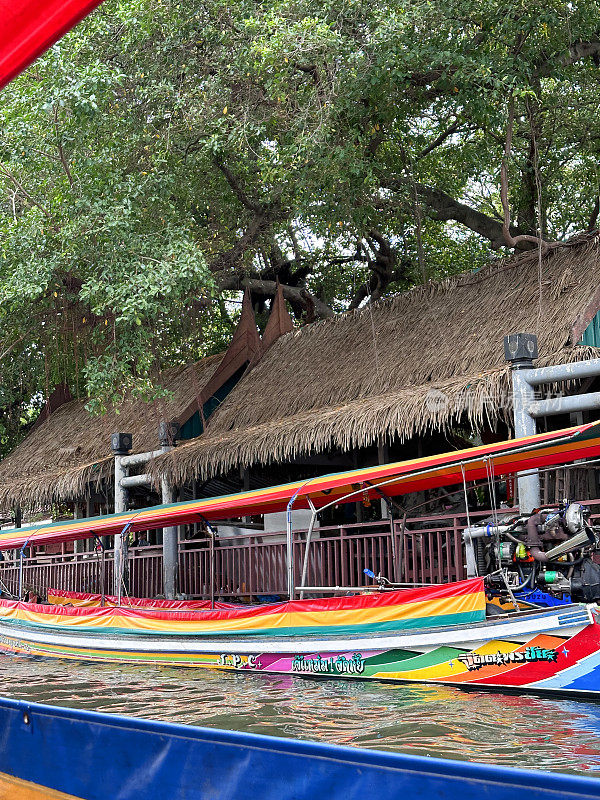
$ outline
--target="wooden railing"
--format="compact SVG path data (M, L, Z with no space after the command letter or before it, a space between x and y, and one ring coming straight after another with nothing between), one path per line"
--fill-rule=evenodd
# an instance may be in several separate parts
M460 531L467 525L466 513L418 516L398 520L317 528L311 545L306 586L370 586L373 582L362 572L366 568L397 581L412 583L441 583L466 578L464 550ZM212 592L216 598L271 596L286 596L286 554L285 533L254 532L243 536L224 533L223 528L216 541L212 556L209 540L185 540L180 543L179 568L180 592L194 598L209 598L211 594L211 573L213 577ZM92 553L80 553L57 556L36 555L23 561L23 586L44 594L50 586L78 591L101 592L103 583L107 593L112 592L113 552L106 551L104 560ZM162 550L160 546L131 547L129 559L130 595L153 597L162 595ZM0 562L0 580L12 594L18 594L19 566L18 560ZM294 531L295 583L299 587L305 547L306 531ZM472 523L490 516L489 510L470 513ZM594 521L600 521L600 501L592 501Z

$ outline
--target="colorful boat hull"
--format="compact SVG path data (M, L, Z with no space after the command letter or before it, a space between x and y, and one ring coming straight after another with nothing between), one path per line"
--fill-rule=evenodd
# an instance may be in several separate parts
M570 605L485 619L485 597L481 578L411 591L287 603L249 608L208 611L167 611L139 608L70 608L0 601L0 650L13 653L77 660L198 667L297 675L308 677L451 684L456 686L600 695L600 627L594 608L581 605Z

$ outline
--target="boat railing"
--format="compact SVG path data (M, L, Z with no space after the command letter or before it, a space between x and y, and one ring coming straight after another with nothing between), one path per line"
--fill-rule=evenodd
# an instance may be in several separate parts
M412 515L379 521L320 527L316 531L310 547L306 587L371 586L373 581L363 573L366 568L399 583L428 584L460 580L466 578L465 561L461 532L467 522L464 510L442 514ZM211 547L208 539L181 539L179 556L179 584L181 594L193 598L208 599L212 596L226 600L286 596L286 548L284 531L245 531L241 537L222 527L212 552L214 584L210 586L211 566ZM104 560L93 551L45 554L31 547L29 556L23 560L23 587L43 596L49 587L96 593L113 584L113 552L107 549ZM129 594L140 597L154 597L163 595L162 574L162 547L157 544L130 548L129 571ZM18 594L18 553L0 563L0 580L11 593ZM306 530L294 530L296 586L300 585L300 572L304 557ZM480 520L490 516L490 510L470 511L470 520ZM587 503L592 507L593 519L600 520L600 499Z

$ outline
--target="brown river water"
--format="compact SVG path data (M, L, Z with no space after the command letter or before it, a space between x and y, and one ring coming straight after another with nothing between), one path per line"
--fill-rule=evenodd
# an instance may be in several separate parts
M451 688L416 685L395 685L370 682L304 679L290 676L246 675L199 669L179 669L37 660L0 654L0 695L35 702L190 724L414 754L592 775L600 768L600 703L463 691Z

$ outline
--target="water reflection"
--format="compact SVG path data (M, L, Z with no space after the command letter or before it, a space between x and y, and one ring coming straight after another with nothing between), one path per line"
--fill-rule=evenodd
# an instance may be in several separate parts
M0 679L4 696L39 702L200 725L426 755L569 772L583 772L600 768L600 706L573 701L462 691L450 688L418 685L405 686L343 681L319 681L286 676L244 675L207 670L95 665L0 656Z

